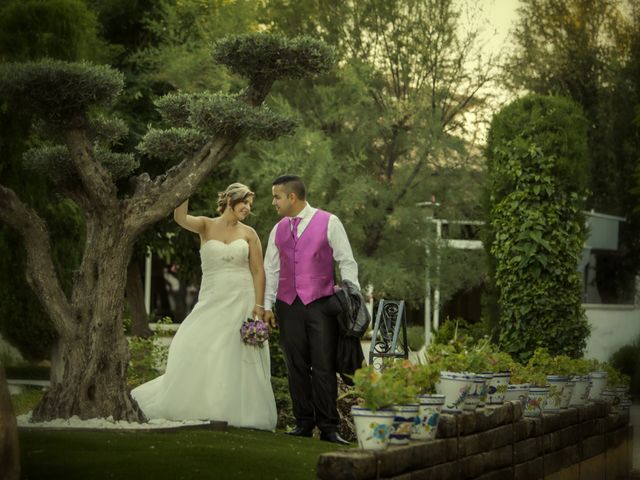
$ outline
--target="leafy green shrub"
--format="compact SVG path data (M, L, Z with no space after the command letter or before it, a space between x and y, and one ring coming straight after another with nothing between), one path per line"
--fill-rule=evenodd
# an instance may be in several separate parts
M278 329L271 329L269 340L269 345L271 364L271 373L272 377L287 377L287 370L282 348L280 344L280 334Z
M14 413L16 416L25 414L33 410L42 398L44 391L39 388L25 388L20 394L11 395L11 402L13 407Z
M633 343L622 347L612 354L610 358L609 363L623 374L628 376L630 380L630 392L635 395L640 395L640 337Z
M476 323L470 323L461 317L454 319L447 318L440 326L438 330L435 332L433 342L440 344L445 344L457 338L466 338L475 342L489 336L489 331L484 323L480 322Z
M132 388L151 380L162 373L156 366L166 364L168 353L168 346L164 345L159 345L155 343L153 337L147 339L139 337L132 337L129 341L130 358L127 373L127 383Z
M296 424L292 409L292 405L288 385L288 381L286 377L279 377L271 376L271 382L274 394L278 416L276 428L280 429L284 429L288 426Z
M531 95L511 104L494 117L487 146L488 182L485 205L488 219L485 247L490 254L491 269L498 295L500 344L507 352L525 362L538 347L547 347L552 355L563 354L578 358L585 347L589 329L581 303L582 283L576 267L586 238L582 209L585 196L588 161L586 142L586 122L578 106L568 99Z

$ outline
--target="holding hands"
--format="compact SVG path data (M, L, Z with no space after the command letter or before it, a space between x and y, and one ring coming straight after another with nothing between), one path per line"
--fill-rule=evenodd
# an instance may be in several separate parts
M277 324L276 319L274 313L270 310L266 310L268 311L264 311L264 317L263 321L268 324L271 328L277 328Z

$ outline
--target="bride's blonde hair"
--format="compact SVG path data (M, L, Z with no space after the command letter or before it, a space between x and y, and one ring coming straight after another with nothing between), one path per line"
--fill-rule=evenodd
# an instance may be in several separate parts
M255 193L250 190L246 185L239 183L232 183L223 191L218 193L217 210L221 215L225 210L229 199L231 208L236 207L234 206L250 197L255 197Z

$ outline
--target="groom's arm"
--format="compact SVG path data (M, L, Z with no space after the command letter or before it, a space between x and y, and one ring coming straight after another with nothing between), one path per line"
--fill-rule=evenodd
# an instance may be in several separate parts
M333 250L333 259L337 262L340 273L342 279L352 281L360 290L360 285L358 279L358 267L353 255L352 249L349 242L346 232L342 223L335 215L331 215L329 220L328 229L328 240L330 245Z
M265 311L273 312L273 307L275 303L279 276L280 264L279 252L275 243L275 234L277 226L275 226L270 233L264 258L264 267L266 280L265 283L265 297L264 301Z

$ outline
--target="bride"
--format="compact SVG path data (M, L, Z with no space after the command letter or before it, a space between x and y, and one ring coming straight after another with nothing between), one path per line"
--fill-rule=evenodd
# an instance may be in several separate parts
M217 218L195 217L187 214L188 200L174 210L174 220L185 229L199 234L201 246L202 281L197 304L179 327L170 346L165 374L132 390L131 394L148 418L160 418L172 420L198 419L227 421L232 426L274 430L277 418L275 400L270 381L270 359L267 342L262 348L243 344L239 330L246 317L262 320L264 315L263 307L265 279L260 241L255 231L241 222L250 214L254 195L244 184L233 183L218 197L218 211L221 215Z

